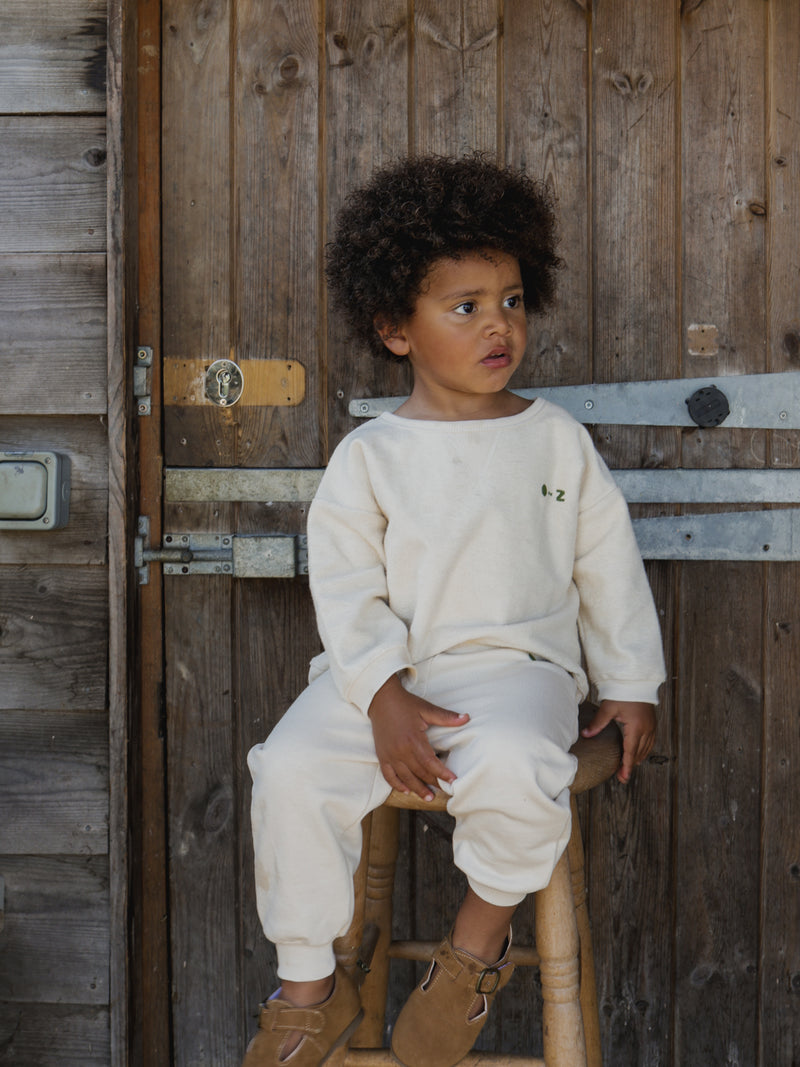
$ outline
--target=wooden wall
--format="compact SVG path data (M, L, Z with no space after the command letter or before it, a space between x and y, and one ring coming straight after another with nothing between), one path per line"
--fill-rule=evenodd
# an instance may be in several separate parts
M378 163L406 151L486 149L547 179L559 198L565 265L556 309L535 325L520 386L794 370L800 366L800 8L794 0L374 0L355 4L304 0L288 5L226 0L199 5L163 0L163 359L287 357L304 363L310 381L305 403L297 409L166 406L165 462L179 466L316 466L354 423L346 411L351 397L402 391L402 376L352 348L326 313L320 266L331 219L347 191ZM612 784L593 795L585 810L604 1046L609 1065L788 1065L800 1062L800 821L797 681L800 585L796 564L653 563L648 568L661 615L669 666L655 752L628 789ZM276 721L303 682L307 656L315 648L307 596L296 583L220 583L197 578L167 580L167 656L180 666L167 681L168 830L170 843L173 1056L179 1064L235 1063L276 975L253 910L244 753ZM613 467L797 467L797 433L608 428L596 435ZM406 931L438 937L459 898L444 824L432 818L409 829L399 886ZM170 505L164 519L175 528L256 533L295 527L301 516L265 504ZM519 1052L540 1043L535 979L520 977L506 993L485 1040ZM695 342L697 323L716 326L718 342L702 351ZM394 1012L412 976L400 966L393 980Z
M5 0L0 13L0 439L0 450L58 450L71 458L72 484L69 524L54 532L0 532L0 876L5 882L4 914L0 929L0 1061L23 1065L108 1065L119 1042L117 1017L125 1018L125 984L117 962L125 955L125 926L120 911L125 832L117 751L109 747L120 705L109 696L108 649L118 647L123 632L118 613L125 600L119 564L108 561L121 553L117 519L125 432L121 416L121 332L118 337L120 254L109 264L106 247L119 226L121 199L109 213L109 178L119 178L118 123L107 101L107 42L120 36L119 5L101 0L62 0L58 3ZM113 56L108 68L115 76L120 66ZM110 604L109 586L118 590Z

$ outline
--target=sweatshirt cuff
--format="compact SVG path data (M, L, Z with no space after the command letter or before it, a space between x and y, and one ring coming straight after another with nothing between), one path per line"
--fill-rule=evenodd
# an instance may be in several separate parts
M661 683L647 680L627 681L604 680L595 684L598 704L604 700L612 700L649 703L654 705L658 705L658 690Z
M392 675L405 671L413 679L416 675L416 671L409 658L407 649L403 647L384 650L352 683L346 695L346 699L366 715L377 691Z

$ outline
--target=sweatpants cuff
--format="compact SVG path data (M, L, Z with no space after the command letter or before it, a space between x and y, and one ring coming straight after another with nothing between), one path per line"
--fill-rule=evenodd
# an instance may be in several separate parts
M513 907L519 904L529 894L525 893L521 894L516 893L504 892L488 886L483 885L469 878L468 883L475 894L488 903L500 907Z
M335 969L336 961L332 946L314 946L290 944L278 944L276 947L278 959L277 974L280 979L299 982L320 980L332 974Z

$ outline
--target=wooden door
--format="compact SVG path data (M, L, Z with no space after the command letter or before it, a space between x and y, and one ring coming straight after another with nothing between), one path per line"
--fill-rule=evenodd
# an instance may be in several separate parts
M162 464L168 468L320 468L353 421L347 407L354 397L401 394L409 387L403 370L357 350L328 315L321 263L333 216L347 191L383 161L409 152L485 150L547 180L558 196L564 260L557 308L534 326L519 387L793 369L798 359L797 278L791 255L800 237L797 136L800 25L794 0L656 0L368 0L355 4L337 0L139 0L141 67L151 109L160 89L161 137L144 120L143 169L161 152L161 258L150 250L150 286L163 266L163 302L141 301L155 355L152 416L141 432L150 460L143 487L154 534L302 532L307 505L267 501L160 501ZM589 801L585 816L606 1062L617 1064L789 1063L800 1047L792 994L800 968L796 893L798 802L788 789L789 767L800 755L788 694L797 656L797 574L794 565L653 563L648 569L663 621L669 666L655 754L626 791L611 784ZM245 755L269 730L304 684L308 660L319 648L305 582L182 575L163 578L165 718L158 719L160 644L147 643L150 703L142 728L144 1063L231 1067L239 1062L262 998L275 987L274 960L255 918ZM596 439L612 466L797 466L797 435L606 428ZM446 822L431 817L406 827L396 913L410 935L436 939L452 917L462 886L452 870ZM482 1043L524 1053L541 1049L538 986L530 973L507 989ZM214 361L231 357L257 385L235 406L216 407L202 395L202 371ZM414 980L411 964L392 972L392 1012ZM719 343L703 352L693 342L696 324L715 324ZM159 612L162 582L153 565L143 611ZM160 804L164 795L167 881L161 878ZM152 221L155 171L139 190ZM532 917L526 905L517 920L520 936L528 936ZM292 386L282 397L270 384L284 375Z

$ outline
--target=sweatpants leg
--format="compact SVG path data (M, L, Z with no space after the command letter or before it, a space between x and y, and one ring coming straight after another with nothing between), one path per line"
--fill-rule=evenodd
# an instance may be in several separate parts
M316 678L283 717L265 742L252 748L247 759L253 781L251 812L255 855L256 901L265 936L277 945L279 977L286 980L305 981L325 977L334 970L333 940L346 932L353 914L353 877L360 858L362 818L385 800L391 789L382 777L377 763L370 721L356 708L342 700L328 671Z
M578 763L568 750L578 736L578 697L574 679L559 667L531 659L522 652L488 649L476 653L444 654L431 661L429 670L420 670L415 690L429 700L456 712L467 712L471 718L463 728L430 728L429 737L435 748L447 752L445 763L458 775L452 786L443 786L452 794L447 806L456 823L453 837L454 861L479 897L499 906L511 906L547 884L570 836L569 788Z

